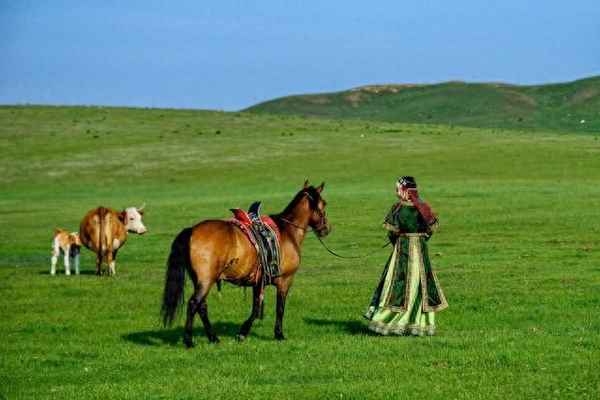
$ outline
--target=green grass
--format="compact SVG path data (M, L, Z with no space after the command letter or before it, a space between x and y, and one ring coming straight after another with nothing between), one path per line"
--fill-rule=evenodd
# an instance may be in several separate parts
M0 107L0 337L0 398L25 398L194 398L431 398L435 399L596 398L600 390L599 254L600 230L600 143L597 134L513 131L379 122L350 121L192 111L95 108ZM306 179L328 182L324 193L334 231L325 241L341 254L369 256L358 261L332 258L311 235L305 242L302 264L289 297L284 326L287 342L273 341L273 289L268 290L266 319L256 324L249 339L240 345L233 337L250 310L251 293L226 284L220 298L214 291L209 298L209 314L222 341L219 345L208 345L199 320L196 324L196 348L187 352L181 341L183 320L170 330L159 327L159 314L166 258L173 238L181 229L207 217L228 217L228 207L244 207L261 198L267 213L281 210ZM440 215L442 227L430 242L431 255L451 307L438 315L439 336L431 338L383 338L369 334L361 317L390 249L377 250L385 236L379 224L394 199L393 186L396 176L415 174L425 197ZM116 278L96 278L92 254L84 249L81 276L48 276L51 233L55 226L75 229L86 211L100 204L117 208L146 202L148 235L131 237L118 257Z
M521 86L504 84L451 82L431 85L380 85L368 86L340 92L286 97L261 103L249 108L249 112L288 115L317 116L329 118L360 119L394 122L439 124L477 127L537 130L566 130L576 132L600 132L600 76L567 83L532 86Z

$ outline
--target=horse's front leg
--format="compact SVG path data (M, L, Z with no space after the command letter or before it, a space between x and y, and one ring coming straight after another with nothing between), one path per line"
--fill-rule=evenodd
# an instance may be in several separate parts
M254 321L259 315L261 307L262 299L262 295L264 288L259 284L253 287L253 302L252 309L251 313L249 317L242 325L239 332L238 336L238 340L243 341L249 334Z
M283 317L284 315L286 298L291 284L291 278L286 279L278 278L275 283L277 290L276 313L276 321L274 331L274 335L275 339L280 340L285 340L285 336L283 334Z

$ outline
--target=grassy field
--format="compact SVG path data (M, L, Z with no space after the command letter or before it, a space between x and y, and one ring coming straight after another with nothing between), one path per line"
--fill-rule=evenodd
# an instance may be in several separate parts
M193 111L93 108L0 107L0 315L0 399L90 398L241 399L363 398L502 399L597 398L600 391L600 218L600 135L592 133L511 131L397 123L334 120ZM274 291L267 291L266 315L243 344L233 338L250 310L251 293L226 284L220 297L214 291L209 298L209 313L222 343L209 345L197 320L196 349L185 350L181 341L183 320L169 330L158 325L166 258L173 238L182 228L209 217L228 217L228 207L244 207L261 198L265 212L279 212L307 179L328 183L324 192L334 230L325 242L345 255L369 255L360 261L332 258L311 235L305 242L302 264L289 297L284 325L286 342L273 341ZM416 175L423 196L441 216L441 229L430 241L430 252L451 307L437 316L439 335L431 338L381 337L369 334L361 317L390 249L378 249L385 237L380 221L394 200L394 178L403 174ZM49 275L50 240L54 226L76 229L84 212L101 204L117 208L146 203L148 235L131 237L118 257L116 278L95 277L92 253L83 250L81 276Z
M576 132L600 132L600 76L566 83L524 86L495 83L478 83L450 82L428 85L372 85L335 93L326 93L285 97L261 103L249 108L249 112L285 115L298 115L350 119L364 119L393 122L439 124L494 128L500 127L521 130L554 130Z

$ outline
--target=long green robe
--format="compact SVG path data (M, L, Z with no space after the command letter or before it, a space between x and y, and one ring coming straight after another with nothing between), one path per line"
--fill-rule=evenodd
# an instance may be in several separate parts
M435 334L435 312L445 309L448 305L430 261L427 243L432 234L432 230L423 219L415 206L409 202L400 202L393 206L385 219L384 227L389 231L390 239L394 245L394 249L386 264L379 283L373 295L371 303L364 316L370 320L369 329L383 335L394 334L431 335Z

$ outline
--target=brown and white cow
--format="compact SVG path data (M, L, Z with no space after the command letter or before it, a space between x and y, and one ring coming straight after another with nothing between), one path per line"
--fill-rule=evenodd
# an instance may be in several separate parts
M53 235L52 246L51 268L50 272L52 276L56 274L56 266L58 258L61 253L64 255L64 266L66 275L70 275L70 259L74 259L75 269L75 273L79 276L79 259L81 242L79 238L79 234L76 232L70 232L64 229L56 228Z
M80 225L80 239L82 244L96 254L96 274L100 275L102 271L101 267L103 260L108 264L110 276L115 274L115 261L118 250L123 246L127 239L128 232L140 234L144 234L147 230L142 221L143 213L143 208L129 207L122 211L118 212L112 209L103 207L98 207L88 212L84 217Z

